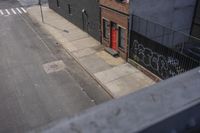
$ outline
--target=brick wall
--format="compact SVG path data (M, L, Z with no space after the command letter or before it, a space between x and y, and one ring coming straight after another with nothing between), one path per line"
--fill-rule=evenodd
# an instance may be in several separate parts
M122 12L126 14L130 13L129 12L129 4L127 3L120 3L115 1L117 0L100 0L100 5L102 5L112 9L116 10L120 12Z
M128 25L129 3L123 2L118 2L115 0L100 0L101 14L101 31L103 31L103 19L106 19L110 24L110 30L111 28L111 22L113 22L117 24L117 27L119 27L119 26L125 29L125 49L121 49L117 44L117 50L119 53L122 58L127 59L127 55L128 49L127 51L128 45L127 47L128 41L127 42L128 34ZM110 47L111 43L111 35L109 39L105 39L102 34L102 42L105 46ZM119 41L118 34L117 32L117 42Z
M125 50L123 50L118 47L117 48L120 55L122 57L125 59L127 58L127 46L128 48L127 44L128 40L127 42L128 32L128 16L123 14L121 14L112 10L105 8L102 7L101 10L101 22L103 25L103 19L105 19L109 21L110 23L111 21L117 23L118 25L119 26L120 26L126 29L125 47ZM104 38L102 38L102 42L105 46L110 47L110 40L111 39L107 40ZM101 29L103 32L103 26L102 24ZM117 42L118 40L118 34L117 36Z

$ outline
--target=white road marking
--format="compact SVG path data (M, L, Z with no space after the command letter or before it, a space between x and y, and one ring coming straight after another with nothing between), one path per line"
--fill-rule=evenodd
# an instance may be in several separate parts
M5 10L7 13L7 15L10 15L10 11L9 13L8 9L5 9Z
M16 14L15 10L12 8L11 9L14 14Z
M16 14L20 14L27 13L26 9L22 7L16 7L16 8L2 9L0 9L0 15L5 16L9 16L13 14L16 15Z
M1 15L4 15L3 11L1 9L0 11Z
M22 13L19 8L16 8L19 13L22 14Z
M28 12L22 7L21 6L22 12L23 10L26 14Z

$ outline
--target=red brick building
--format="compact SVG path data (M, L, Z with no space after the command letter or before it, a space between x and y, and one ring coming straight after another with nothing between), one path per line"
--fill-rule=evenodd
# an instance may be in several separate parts
M107 47L109 47L118 52L120 56L124 58L125 59L127 59L128 47L128 28L129 10L129 0L100 0L101 18L101 38L102 44L103 44Z

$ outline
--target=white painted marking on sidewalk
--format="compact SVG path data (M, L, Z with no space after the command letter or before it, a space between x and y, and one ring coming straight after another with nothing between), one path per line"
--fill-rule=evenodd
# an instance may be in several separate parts
M11 9L14 14L16 14L15 10L12 8Z
M9 13L8 9L5 9L5 10L7 13L7 15L10 15L10 11Z
M23 10L26 14L28 12L22 7L21 6L22 12Z
M22 13L19 8L16 8L19 13L22 14Z
M1 15L4 15L3 11L1 9L0 11Z

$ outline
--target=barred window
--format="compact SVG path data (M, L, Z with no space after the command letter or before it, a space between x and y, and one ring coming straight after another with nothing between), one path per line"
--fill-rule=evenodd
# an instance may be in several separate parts
M107 39L109 38L109 22L107 20L103 19L103 37Z
M118 33L119 37L118 35L119 41L118 39L119 42L118 43L120 48L125 49L125 29L121 27L119 27L119 33L118 31L119 35Z

